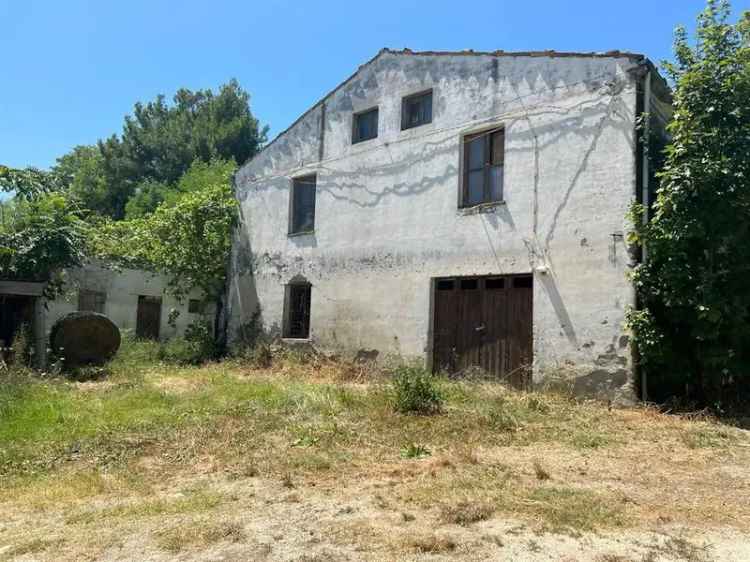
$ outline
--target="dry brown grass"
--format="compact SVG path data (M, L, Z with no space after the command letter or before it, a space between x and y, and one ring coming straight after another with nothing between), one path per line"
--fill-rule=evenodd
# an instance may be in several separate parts
M435 534L426 534L418 536L412 537L405 541L406 546L417 553L427 553L436 554L450 552L454 551L457 547L456 541L452 538L448 536Z
M58 559L101 558L128 546L128 537L142 537L136 547L144 559L159 551L189 555L216 544L241 545L252 527L296 525L300 534L327 530L318 541L354 552L377 552L385 559L397 559L405 553L457 553L472 540L496 549L507 540L488 541L474 535L512 519L531 533L611 533L676 526L719 527L750 533L750 480L750 440L747 433L710 420L669 416L649 407L620 410L559 394L519 393L489 382L440 382L446 401L443 413L431 417L395 414L379 374L370 382L364 366L317 358L303 360L286 355L268 370L252 369L235 362L188 369L149 370L98 388L87 382L84 390L66 389L69 393L85 392L87 401L103 403L114 393L132 409L121 415L139 422L128 426L106 419L103 430L92 424L72 452L63 438L63 447L18 448L29 464L6 470L0 483L0 510L14 517L0 532L0 559L26 555ZM662 546L674 555L703 556L704 549L691 550L677 540ZM403 454L405 444L417 444L431 455ZM103 524L108 530L95 541L91 530ZM64 537L50 532L65 522ZM128 397L129 388L146 403ZM271 542L285 544L284 534Z
M454 505L447 505L442 507L441 516L443 521L463 526L467 526L473 523L489 519L495 511L495 506L488 502L474 501L462 501Z
M159 531L155 533L156 544L162 549L174 553L190 548L204 547L221 541L240 542L246 538L246 534L241 524L234 521L223 521L217 522L209 520L188 521Z

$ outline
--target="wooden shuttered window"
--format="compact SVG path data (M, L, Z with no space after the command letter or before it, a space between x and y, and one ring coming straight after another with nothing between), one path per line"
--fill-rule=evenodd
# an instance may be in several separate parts
M464 160L462 186L462 207L469 207L485 203L498 202L503 200L503 187L505 140L505 132L503 128L466 136L463 140Z

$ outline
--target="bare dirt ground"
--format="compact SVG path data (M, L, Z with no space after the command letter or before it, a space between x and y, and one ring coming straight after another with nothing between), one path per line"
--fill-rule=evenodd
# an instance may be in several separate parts
M554 395L521 394L494 385L448 385L446 407L438 416L407 416L393 413L378 385L341 383L303 374L290 379L287 373L257 373L229 366L170 371L146 383L161 399L168 399L172 413L190 421L163 430L140 419L67 444L55 463L36 472L6 471L0 484L0 560L267 560L267 561L515 560L600 561L600 562L750 561L750 437L748 432L707 420L666 415L649 408L610 410L604 405ZM109 381L99 389L90 383L66 389L74 395L118 392ZM220 407L207 403L221 393ZM188 401L190 414L176 413Z

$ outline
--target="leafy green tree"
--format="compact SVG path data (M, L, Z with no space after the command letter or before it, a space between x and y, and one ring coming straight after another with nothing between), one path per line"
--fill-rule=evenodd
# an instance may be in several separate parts
M59 177L64 178L64 182L67 189L85 208L97 213L105 215L111 215L116 211L119 199L109 188L103 166L103 157L97 146L81 145L59 158L53 170Z
M644 209L636 205L634 215L636 227L635 240L647 249L647 260L636 268L633 275L640 304L639 310L630 312L629 319L652 397L663 400L674 394L683 394L705 405L750 395L750 215L750 14L745 13L736 24L729 23L730 9L727 1L710 0L705 11L699 17L695 44L691 44L684 29L677 29L675 44L676 63L665 65L674 83L674 118L668 126L670 141L664 154L664 166L658 174L659 187L651 221L643 226L640 220Z
M125 207L125 219L141 218L151 213L170 196L176 194L176 188L170 186L158 181L147 179L137 186L134 193L128 200Z
M166 275L169 279L169 291L179 298L186 296L193 288L199 288L220 307L225 288L227 265L231 248L231 235L237 219L237 203L231 187L231 180L235 167L233 162L217 160L208 163L196 162L178 183L178 194L174 199L162 202L153 213L132 220L114 221L108 220L91 227L92 244L97 255L133 267L144 267Z
M30 167L23 169L17 169L2 165L0 165L0 191L11 193L22 199L32 199L42 194L51 192L60 188L63 184L64 180L59 174L46 172Z
M226 183L236 168L235 164L231 161L214 160L210 162L196 160L185 174L180 178L176 184L168 185L151 180L147 180L137 188L137 192L128 202L126 206L126 219L138 218L143 217L153 212L161 203L174 204L183 194L202 190L207 186Z
M111 207L104 213L115 219L123 219L129 199L135 195L138 200L131 207L131 216L141 216L153 210L165 198L166 186L173 186L195 161L209 162L213 159L231 160L240 165L257 152L266 139L267 127L261 127L250 111L249 95L233 80L221 87L218 95L209 90L193 91L181 88L175 95L170 106L162 95L147 104L136 103L133 115L126 117L123 132L120 137L114 135L98 144L102 159L102 167L109 194L108 200Z
M0 279L13 280L48 282L45 294L52 299L62 288L61 269L81 265L85 257L86 239L86 230L78 204L66 193L59 190L59 177L33 169L17 170L2 166L0 170L0 187L6 191L13 191L17 194L11 201L3 203L0 215Z

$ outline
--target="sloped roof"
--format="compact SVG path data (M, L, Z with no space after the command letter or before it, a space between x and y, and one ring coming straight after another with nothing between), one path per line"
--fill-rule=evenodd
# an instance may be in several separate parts
M285 129L277 134L273 139L264 146L258 154L264 151L328 98L354 78L363 68L371 64L383 54L414 56L483 56L506 57L536 57L559 58L627 58L635 62L648 62L646 56L642 54L616 50L601 52L575 52L550 50L536 51L506 51L502 50L486 51L463 50L459 51L413 51L407 48L399 50L383 48L373 57L361 65L349 76L322 97ZM251 161L257 154L245 163Z

